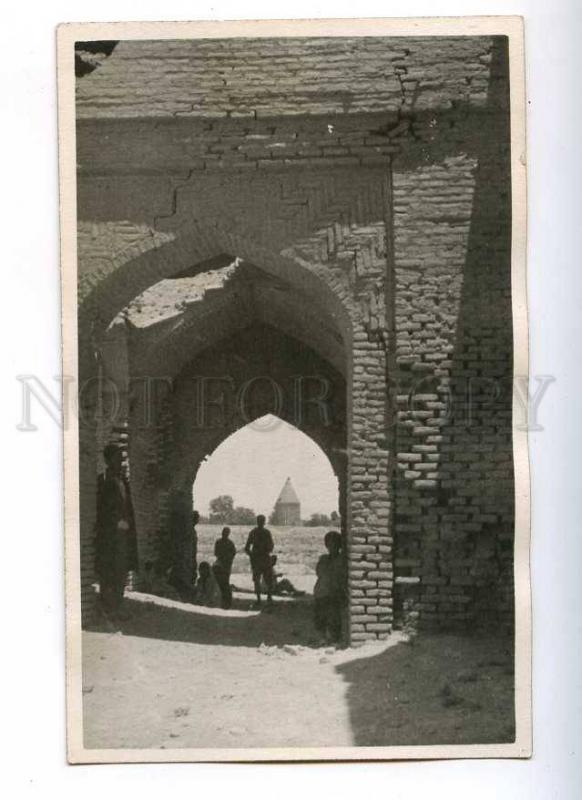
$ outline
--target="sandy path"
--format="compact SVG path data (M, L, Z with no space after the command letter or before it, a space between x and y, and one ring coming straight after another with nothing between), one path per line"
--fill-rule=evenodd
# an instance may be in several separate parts
M130 594L131 617L120 632L86 631L83 635L85 746L91 748L289 747L496 742L513 741L513 687L511 641L497 637L422 636L411 646L396 632L385 645L339 651L314 647L309 598L292 601L278 599L272 614L250 611L252 595L237 592L234 611L207 609L144 595Z
M84 677L85 738L87 747L172 747L335 746L352 744L345 682L334 668L347 654L292 643L305 640L311 633L305 606L279 601L272 614L243 610L228 611L185 606L178 602L156 600L156 606L133 602L133 619L124 626L125 633L85 632L83 645Z

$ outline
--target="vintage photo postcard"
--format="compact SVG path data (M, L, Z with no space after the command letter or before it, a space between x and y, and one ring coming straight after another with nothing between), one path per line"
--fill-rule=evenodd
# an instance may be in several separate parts
M531 751L528 415L520 400L528 375L525 257L525 104L523 26L520 17L168 23L63 24L58 31L64 374L76 407L65 426L68 749L70 762L301 760L481 757L528 757Z

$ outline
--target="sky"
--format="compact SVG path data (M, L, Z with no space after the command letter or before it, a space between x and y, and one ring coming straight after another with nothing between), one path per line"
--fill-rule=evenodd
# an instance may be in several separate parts
M209 501L221 494L232 495L235 506L245 506L269 516L286 479L290 477L301 502L301 515L305 520L313 513L330 513L338 510L338 483L327 457L315 442L299 430L271 415L267 415L234 433L215 450L200 467L194 485L194 506L203 514L207 514Z

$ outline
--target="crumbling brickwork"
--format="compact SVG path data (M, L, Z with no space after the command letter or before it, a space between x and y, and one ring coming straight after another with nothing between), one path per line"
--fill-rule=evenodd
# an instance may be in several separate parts
M129 331L127 378L151 374L177 380L190 363L203 363L219 342L254 324L270 325L322 359L321 369L341 375L346 390L344 422L347 462L340 468L349 563L350 641L388 636L399 604L398 576L413 582L422 625L445 628L472 625L478 620L512 625L513 479L511 424L512 340L510 246L509 104L506 43L503 38L459 37L449 39L211 40L200 42L121 42L104 64L78 81L79 343L81 380L94 377L115 316L144 290L162 279L212 270L239 259L253 277L254 302L244 302L244 289L210 292L197 308L185 309L180 327L160 324L148 332ZM139 397L126 397L131 471L144 553L154 554L176 490L167 472L193 433L183 428L178 392L161 403L151 429L138 431L135 421L143 410ZM104 426L98 433L88 425L81 428L81 530L85 610L90 608L94 483ZM93 417L100 399L91 391L84 397L86 418ZM220 436L200 442L200 453L218 445Z

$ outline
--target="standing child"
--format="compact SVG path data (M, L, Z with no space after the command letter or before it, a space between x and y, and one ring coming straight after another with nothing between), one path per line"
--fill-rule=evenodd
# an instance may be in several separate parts
M314 620L315 626L324 641L336 643L340 643L342 632L342 610L345 604L346 592L346 578L344 561L342 552L342 541L341 534L336 531L328 531L324 538L324 543L328 552L320 557L317 563L316 570L317 579L314 589Z

